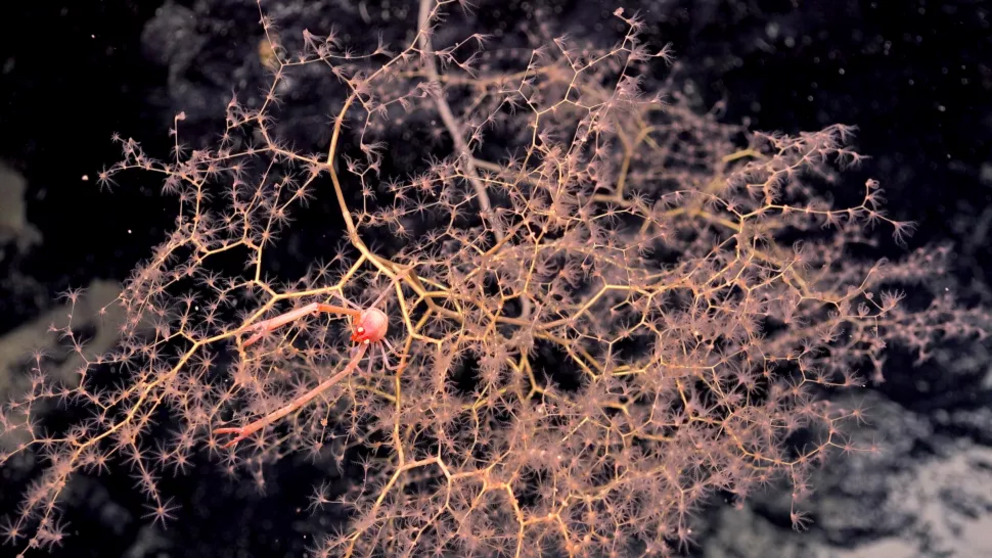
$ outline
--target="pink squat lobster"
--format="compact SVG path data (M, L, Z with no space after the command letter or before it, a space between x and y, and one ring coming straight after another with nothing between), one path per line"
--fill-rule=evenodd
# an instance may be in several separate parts
M264 337L267 333L303 317L319 312L351 316L353 331L350 339L358 344L353 351L353 356L345 368L306 393L294 399L283 407L244 426L218 428L213 431L214 435L233 434L234 438L222 447L229 448L246 438L300 408L353 372L372 343L379 344L384 363L388 360L381 343L389 344L385 337L388 330L389 320L385 313L375 307L385 292L369 308L363 310L321 303L312 303L250 326L246 330L255 332L244 342L243 347L250 346ZM368 366L371 371L372 358L370 357Z

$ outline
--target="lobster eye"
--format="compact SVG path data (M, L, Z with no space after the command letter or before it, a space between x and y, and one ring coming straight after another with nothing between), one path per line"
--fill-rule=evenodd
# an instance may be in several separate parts
M356 331L361 334L362 333L366 332L365 331L364 327L360 326L356 328Z

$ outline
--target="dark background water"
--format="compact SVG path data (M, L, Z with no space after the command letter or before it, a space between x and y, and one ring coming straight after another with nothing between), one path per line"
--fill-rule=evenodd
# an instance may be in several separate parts
M986 304L986 282L992 267L988 234L992 211L992 5L979 1L665 1L616 3L589 1L478 2L475 31L514 26L536 5L555 17L544 23L575 36L588 36L619 6L642 14L650 43L672 43L679 58L680 86L696 95L704 108L724 101L726 122L748 122L752 129L793 133L841 122L858 126L857 148L873 158L845 179L851 193L869 176L879 179L888 193L891 215L920 222L910 247L950 242L954 255L953 273L961 296L970 304ZM3 9L6 30L0 36L0 160L26 178L26 215L44 240L22 251L9 241L0 260L0 335L49 309L57 292L102 278L120 282L163 236L173 218L173 205L157 193L155 181L132 174L111 193L101 192L92 181L101 166L117 161L118 149L109 142L113 131L138 139L153 156L166 157L172 141L166 135L175 111L191 112L190 134L206 137L216 129L206 115L220 114L233 86L252 81L245 69L261 34L255 2L222 0L164 3L159 1L16 2ZM163 479L164 489L184 505L181 518L164 532L146 526L142 501L127 478L81 479L66 515L72 525L63 556L299 556L308 543L306 500L316 468L290 458L278 466L266 497L257 497L249 483L224 480L203 462L189 478ZM929 434L989 446L979 420L973 428L931 419L941 413L976 412L989 406L988 367L979 348L956 347L958 356L915 368L896 356L878 398L930 421ZM364 29L357 2L323 4L312 30L330 21L345 29ZM364 7L374 13L387 9L402 19L395 0L388 9L368 1ZM758 514L777 522L774 506L758 507ZM914 448L926 456L941 453L922 443ZM814 540L832 540L831 533L810 534ZM0 504L7 510L15 502L0 494ZM406 13L412 28L416 7Z

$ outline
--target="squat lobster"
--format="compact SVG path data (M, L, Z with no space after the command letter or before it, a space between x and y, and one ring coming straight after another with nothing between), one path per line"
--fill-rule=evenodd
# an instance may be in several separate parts
M351 316L353 329L350 339L358 344L349 363L340 371L306 393L294 399L283 407L244 426L218 428L213 431L214 435L233 434L233 438L222 447L227 448L233 447L239 442L300 408L353 372L373 342L380 347L384 363L388 359L382 344L390 345L386 338L389 322L387 314L375 307L388 290L364 310L322 303L312 303L250 326L247 330L255 332L242 344L244 348L255 343L272 331L301 318L319 312ZM371 372L372 360L370 355L368 366Z
M363 311L345 307L321 303L312 303L253 325L250 329L256 332L243 343L244 347L250 346L262 338L268 333L284 325L295 321L302 317L320 312L348 315L357 323L351 336L351 341L362 343L378 342L384 340L388 327L388 319L384 312L373 307L367 309Z

